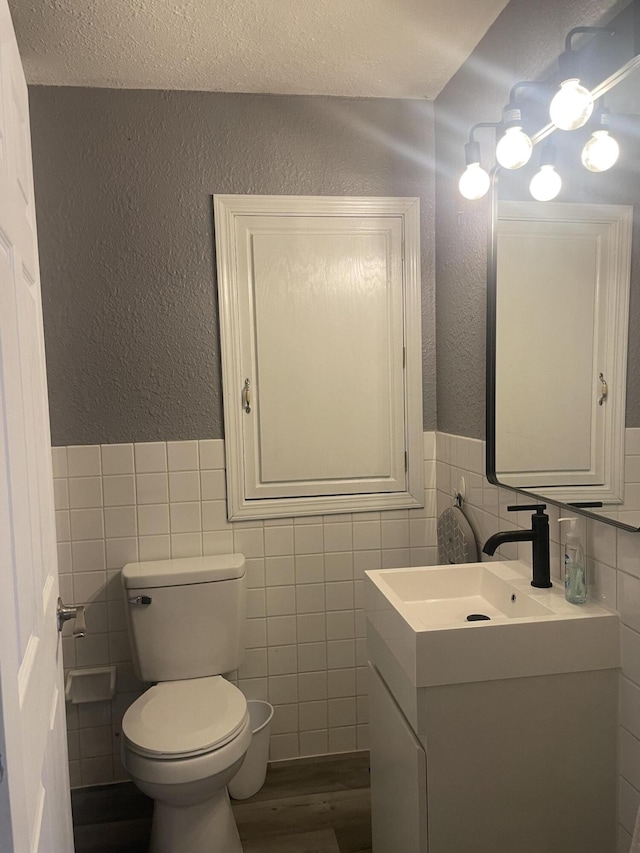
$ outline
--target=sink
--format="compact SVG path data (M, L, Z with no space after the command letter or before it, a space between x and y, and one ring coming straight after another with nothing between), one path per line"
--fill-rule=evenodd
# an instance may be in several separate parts
M550 589L535 589L530 584L531 569L519 561L497 562L367 571L366 576L366 608L370 644L380 640L401 665L415 687L419 687L610 668L619 665L618 616L595 603L574 606L565 600L563 588L556 584Z
M468 621L470 616L485 616L489 620L504 620L526 617L542 617L551 615L554 611L513 585L483 563L452 566L438 566L428 569L389 570L381 573L381 581L401 604L402 610L426 630L438 627L453 627Z

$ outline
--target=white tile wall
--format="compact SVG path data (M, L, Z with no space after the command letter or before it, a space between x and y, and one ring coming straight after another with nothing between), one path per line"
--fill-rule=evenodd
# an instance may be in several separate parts
M53 457L61 593L66 600L87 604L88 637L76 642L67 635L63 641L66 668L115 663L118 670L117 693L112 703L67 707L71 785L101 784L124 777L119 760L120 721L127 707L144 689L133 673L119 582L119 570L128 561L241 551L247 559L247 654L235 680L248 698L266 699L275 706L271 755L273 759L352 750L367 747L367 727L365 623L361 600L363 571L374 568L437 563L436 516L451 503L452 492L465 480L465 510L479 543L510 525L529 526L529 513L507 513L506 505L530 501L492 485L484 477L484 442L442 433L425 433L425 509L235 523L226 520L223 442L217 440L54 448ZM620 612L622 653L620 728L620 815L619 853L627 853L640 800L640 535L618 530L601 522L583 520L580 531L586 547L590 595ZM552 573L560 579L560 539L557 508L550 505ZM496 556L530 561L529 545L507 545Z
M78 641L64 637L65 668L117 664L117 692L113 702L67 707L72 786L104 783L124 777L119 758L120 723L125 710L144 688L133 673L118 573L126 562L239 551L247 557L247 654L235 680L248 698L269 700L275 707L271 744L272 759L367 748L365 621L362 600L363 572L372 568L435 563L435 433L425 433L425 509L228 523L227 519L223 441L213 440L53 448L53 459L61 589L66 601L87 604L88 636Z
M640 534L625 531L592 519L581 518L580 533L586 551L589 595L620 614L622 661L620 704L619 853L628 853L640 798ZM466 489L465 511L479 543L483 543L492 533L516 525L524 528L530 526L530 513L508 513L506 505L532 503L531 499L492 485L484 477L484 443L474 439L437 433L437 500L439 513L451 503L451 495L464 477ZM557 522L559 509L548 503L547 508L550 520L552 575L560 580L560 526ZM528 542L519 546L511 544L498 550L496 558L519 558L531 563L531 548ZM635 449L640 451L640 441Z

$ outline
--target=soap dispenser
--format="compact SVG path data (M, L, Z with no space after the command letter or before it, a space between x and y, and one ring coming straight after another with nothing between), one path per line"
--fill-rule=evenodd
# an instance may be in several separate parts
M559 518L559 523L568 522L569 528L564 544L564 573L565 595L566 600L574 604L586 603L587 593L586 571L584 553L576 528L577 518L573 517Z

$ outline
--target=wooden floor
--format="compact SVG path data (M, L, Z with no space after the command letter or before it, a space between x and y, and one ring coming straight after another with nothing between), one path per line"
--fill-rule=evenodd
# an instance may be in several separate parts
M371 853L370 807L368 753L361 753L282 762L270 766L264 788L249 800L233 802L233 810L245 853ZM147 850L153 803L130 783L93 787L72 791L76 853L142 853Z

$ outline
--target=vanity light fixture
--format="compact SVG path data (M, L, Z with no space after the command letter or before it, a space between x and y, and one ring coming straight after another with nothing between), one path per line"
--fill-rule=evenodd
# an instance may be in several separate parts
M490 188L490 176L480 163L481 155L479 143L474 138L474 132L481 127L498 127L500 123L492 122L482 122L474 125L469 132L469 140L464 146L466 168L459 180L459 189L461 194L469 200L476 200L482 198Z
M515 93L518 88L531 87L540 87L538 83L526 81L514 85L511 89L509 103L503 110L503 123L504 132L496 147L496 158L498 163L505 168L513 170L518 169L525 165L531 157L533 149L533 144L531 139L524 129L523 112L521 104L517 101Z
M559 128L563 130L574 130L585 125L591 116L594 106L594 102L590 91L581 83L579 69L579 56L572 48L571 43L573 36L582 33L606 33L610 35L614 35L614 29L598 27L576 27L569 32L565 41L565 51L559 57L558 62L561 84L559 90L552 99L549 110L551 121Z
M540 169L532 179L530 183L530 191L533 198L539 201L550 201L558 195L562 186L562 181L560 175L555 171L556 153L556 148L552 143L546 142L542 147L540 161Z
M474 141L469 141L465 146L465 158L466 168L459 180L459 190L464 197L470 200L476 200L484 196L488 191L490 184L490 178L487 172L480 166L480 147L478 142Z
M581 159L583 164L590 172L602 172L611 168L617 161L620 151L617 141L610 135L609 124L609 110L602 105L596 112L592 127L591 136L582 149Z

